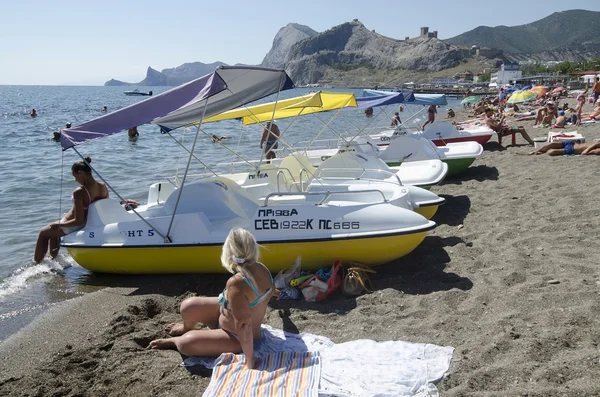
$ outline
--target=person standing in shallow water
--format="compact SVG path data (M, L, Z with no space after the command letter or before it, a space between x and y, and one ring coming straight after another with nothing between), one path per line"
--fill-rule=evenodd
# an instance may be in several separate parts
M427 125L434 122L435 120L435 116L437 113L437 109L435 105L430 105L428 108L427 113L428 119L422 127L422 130L424 130Z
M49 249L51 258L54 259L58 255L59 249L59 241L62 236L78 230L84 227L87 218L87 214L90 204L98 200L110 197L109 193L104 183L97 182L93 177L91 169L88 164L91 163L91 158L86 156L85 161L75 162L71 168L73 177L81 186L75 189L72 195L72 200L73 206L60 221L51 223L40 230L37 241L34 256L34 261L38 263L42 261Z
M266 159L268 164L270 159L275 158L276 154L274 150L278 148L278 140L280 136L280 131L278 127L274 122L268 121L262 131L262 135L260 143L260 148L264 150Z
M245 353L247 367L252 370L254 363L253 357L255 344L261 335L261 328L269 301L273 296L278 297L280 292L274 286L272 275L265 265L259 262L259 247L253 235L244 229L232 229L224 242L221 257L222 266L233 275L227 282L224 291L217 297L191 297L184 300L179 307L183 323L170 323L165 330L172 337L150 341L149 346L153 349L176 349L182 354L188 356L218 356L223 353ZM207 330L198 330L194 329L199 322L210 328Z
M139 137L139 133L137 129L137 126L135 126L128 129L128 139L134 141Z

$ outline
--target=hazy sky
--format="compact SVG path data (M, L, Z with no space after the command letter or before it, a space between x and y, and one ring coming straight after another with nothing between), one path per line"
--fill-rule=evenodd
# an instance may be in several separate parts
M556 12L575 8L600 11L600 0L578 0L575 7L562 0L497 1L447 0L414 1L384 0L355 1L341 0L305 0L301 2L260 0L191 1L185 0L164 1L148 0L102 0L93 2L84 0L36 0L20 1L2 0L0 8L0 84L79 84L100 85L111 78L133 82L143 80L148 66L160 70L193 61L258 64L271 47L274 36L280 28L291 22L306 25L319 32L357 18L368 28L393 38L416 37L422 25L439 31L439 38L449 38L479 26L518 25L532 22Z

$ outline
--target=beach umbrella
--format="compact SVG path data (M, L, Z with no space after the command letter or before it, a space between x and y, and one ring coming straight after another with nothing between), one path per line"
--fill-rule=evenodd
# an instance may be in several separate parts
M535 92L537 96L540 97L547 93L548 92L548 88L544 86L536 86L529 89L529 91Z
M507 102L512 104L531 101L531 100L536 99L538 95L534 92L529 90L520 90L522 91L517 91L513 93L510 97Z
M551 94L553 94L561 92L565 90L567 90L567 88L563 86L561 86L556 88L551 91Z
M461 102L461 105L467 104L474 103L480 100L481 98L478 96L467 96L469 97L465 97Z

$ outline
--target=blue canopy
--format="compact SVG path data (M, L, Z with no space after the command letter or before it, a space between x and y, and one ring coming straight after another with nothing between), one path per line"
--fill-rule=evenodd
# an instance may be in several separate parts
M402 92L387 92L383 95L370 95L361 97L356 99L359 109L365 109L371 107L384 106L394 104L404 103L408 100L414 100L413 96L412 91L407 90Z
M216 71L162 93L100 117L68 129L62 129L60 139L63 151L81 143L111 135L132 127L148 123L154 123L167 131L193 124L197 121L252 102L282 90L293 88L294 84L284 70L247 66L220 66Z
M425 105L436 105L443 106L448 104L447 99L445 94L414 94L414 101L409 101L408 104Z
M413 94L412 91L406 90L399 92L404 94L404 102L409 104L426 105L441 105L439 106L447 105L447 100L445 94ZM366 89L363 93L363 98L375 98L383 96L392 96L400 93L390 91L376 90ZM389 102L392 103L401 103L399 102ZM360 104L359 103L359 108L362 108ZM360 101L359 97L356 101Z

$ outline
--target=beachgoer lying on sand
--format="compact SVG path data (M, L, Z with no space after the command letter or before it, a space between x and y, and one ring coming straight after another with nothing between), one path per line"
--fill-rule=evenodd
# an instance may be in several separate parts
M149 345L153 349L177 349L181 354L189 356L218 356L223 353L245 353L248 368L253 368L254 341L260 337L260 331L271 296L278 296L279 291L275 289L272 276L266 266L259 262L259 247L251 233L243 229L232 229L225 241L222 251L221 260L222 266L234 275L226 282L226 287L219 297L191 297L183 301L180 307L183 323L169 324L166 329L171 338L152 340ZM196 323L203 323L209 330L194 330Z
M493 109L487 108L485 112L486 117L485 121L489 128L496 132L500 136L505 136L510 134L514 132L520 133L523 137L529 144L533 146L534 142L525 131L524 127L520 126L517 127L504 125L503 123L505 115L501 116L500 120L496 121L493 117Z
M562 141L549 143L537 150L530 153L530 155L537 155L546 153L551 156L570 155L578 154L585 155L600 155L600 142L586 143L576 143L573 141L564 140Z
M91 203L109 197L109 193L104 183L98 182L93 178L92 171L88 164L91 163L91 158L87 156L84 161L75 162L72 167L72 174L75 179L81 186L75 189L72 195L73 206L60 222L54 222L44 227L40 230L35 250L34 259L36 263L41 262L50 248L50 256L54 259L58 254L60 237L80 229L84 226L86 222L88 209Z
M535 110L531 110L530 112L522 113L514 116L516 116L517 121L534 120L536 117L536 112Z

